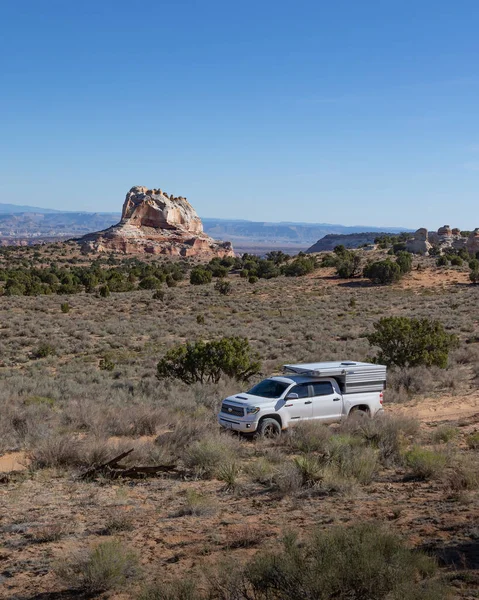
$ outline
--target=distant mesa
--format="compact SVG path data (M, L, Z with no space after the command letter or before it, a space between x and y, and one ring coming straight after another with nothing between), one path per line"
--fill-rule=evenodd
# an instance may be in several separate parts
M326 235L305 251L308 253L314 253L324 251L330 251L339 245L343 245L347 248L353 249L362 246L369 246L373 244L377 238L383 235L390 235L390 233L382 233L377 231L375 232L363 232L347 234L330 234Z
M188 257L195 256L235 256L230 242L216 241L203 232L203 226L201 220L187 199L181 196L175 197L159 189L151 189L141 186L135 186L127 193L123 206L121 222L105 230L85 235L79 241L84 252L98 252L113 251L128 254L138 254L145 253L161 255Z

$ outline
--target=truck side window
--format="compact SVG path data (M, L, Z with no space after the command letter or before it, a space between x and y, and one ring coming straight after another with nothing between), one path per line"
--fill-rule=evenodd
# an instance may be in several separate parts
M309 384L299 384L290 390L290 393L294 393L298 394L298 398L308 398L309 396Z
M319 396L330 395L334 393L334 391L331 382L325 381L323 382L317 382L312 384L313 390L313 395L314 397Z

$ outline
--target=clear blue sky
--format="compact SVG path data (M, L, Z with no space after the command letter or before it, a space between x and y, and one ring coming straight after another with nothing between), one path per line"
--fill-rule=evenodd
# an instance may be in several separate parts
M479 0L208 1L158 0L3 0L0 4L2 31L0 38L0 201L72 210L119 211L127 190L134 185L145 185L188 197L201 216L276 221L282 220L415 227L448 224L464 228L479 227Z

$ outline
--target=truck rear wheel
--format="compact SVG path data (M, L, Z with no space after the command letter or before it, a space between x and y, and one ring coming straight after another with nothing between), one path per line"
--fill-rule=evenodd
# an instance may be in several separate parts
M353 407L349 413L348 418L349 419L353 419L357 421L362 421L368 419L369 419L370 415L369 410L365 408L359 407Z
M257 434L262 437L267 438L274 438L278 437L281 433L281 427L279 423L275 419L271 418L266 418L261 420L258 426L257 430Z

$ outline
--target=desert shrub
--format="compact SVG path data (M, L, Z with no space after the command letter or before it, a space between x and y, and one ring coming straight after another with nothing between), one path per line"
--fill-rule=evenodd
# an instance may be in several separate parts
M199 266L192 269L190 273L190 283L194 285L202 285L206 284L211 283L213 275L211 271Z
M33 358L45 358L49 356L56 355L56 350L54 346L46 342L41 342L37 347L32 353Z
M157 277L153 276L147 276L143 278L139 282L138 286L140 289L151 290L156 290L160 288L162 284L162 283Z
M294 458L294 463L301 477L302 485L307 486L313 485L322 478L322 464L315 455L305 454Z
M238 476L240 475L241 471L240 465L234 460L227 460L218 466L216 473L216 478L221 481L225 482L225 490L230 491L236 489L238 485Z
M217 509L217 503L210 497L200 493L192 489L188 489L186 492L185 502L176 513L176 516L185 516L189 515L198 516L205 516L214 514Z
M403 317L384 317L374 324L375 332L366 336L370 344L381 348L375 360L388 366L395 365L400 367L425 365L430 366L435 365L441 368L446 367L450 350L458 346L458 339L456 335L447 333L441 322L425 318L419 319Z
M351 278L359 276L361 273L361 260L360 255L354 252L347 250L338 254L336 265L336 271L337 275L341 278Z
M104 285L99 288L99 292L100 296L105 298L110 296L110 289L108 285Z
M466 442L469 448L472 449L479 449L479 431L468 434L466 437Z
M391 284L400 280L402 273L399 264L388 259L381 261L377 261L366 265L363 271L363 275L374 283L381 284Z
M102 357L99 362L99 366L100 370L109 371L113 371L115 368L115 364L112 360L107 357Z
M392 415L385 415L382 417L373 419L359 420L359 421L348 419L341 427L342 432L362 438L368 445L378 449L380 458L383 463L387 465L391 463L396 464L402 462L402 456L406 446L408 439L416 435L419 429L419 423L412 418Z
M287 436L288 443L292 449L307 453L314 452L326 452L331 435L330 429L323 424L313 421L304 421L299 423L293 428L289 428Z
M463 260L460 256L456 255L452 255L450 259L451 265L456 266L462 266L464 261Z
M222 278L226 277L229 272L229 268L220 264L216 263L210 262L207 269L211 270L213 277Z
M125 547L123 542L114 539L102 542L89 551L79 552L69 557L60 564L56 570L58 576L71 587L91 592L100 592L118 588L138 574L138 561L136 556L132 551Z
M315 256L299 256L284 266L283 265L282 272L287 276L293 276L291 277L303 276L312 272L316 269L317 265Z
M274 488L282 495L287 496L285 495L295 494L300 491L303 485L303 477L297 466L292 462L289 461L280 463L275 470L272 481Z
M253 275L249 277L248 280L250 284L256 284L259 278L257 276Z
M252 351L246 338L236 337L224 337L219 340L207 341L200 341L178 346L169 350L157 365L157 379L172 378L177 378L188 384L196 382L210 382L217 383L223 375L234 378L239 381L247 381L253 376L259 373L261 365L258 355Z
M401 251L396 253L397 257L396 259L396 263L399 267L402 274L406 274L412 271L412 254L405 251Z
M479 463L475 457L464 455L457 455L452 462L452 469L447 473L446 482L451 489L456 492L475 490L479 489Z
M138 600L197 600L202 597L195 581L188 579L183 579L170 582L158 582L151 585L142 590L138 597Z
M198 477L207 479L217 475L219 467L233 462L234 452L233 439L224 436L214 437L199 440L190 445L185 452L184 459L185 465L189 468L193 469Z
M60 523L53 523L49 524L44 524L39 527L34 529L32 533L31 538L34 543L40 544L54 542L60 540L66 533L66 529L64 525Z
M125 511L119 510L114 510L107 515L104 521L104 527L101 532L104 535L115 535L123 531L129 531L133 530L134 526L133 520L131 514Z
M438 257L436 261L436 265L439 267L448 265L448 259L446 255L442 255Z
M469 276L469 278L472 283L475 284L479 283L479 266L474 266L473 268L472 266Z
M457 437L459 432L457 428L449 425L441 425L437 429L433 431L431 438L434 443L446 443L452 440Z
M406 465L410 468L412 476L418 479L426 480L439 478L443 473L447 464L447 457L444 453L418 446L415 446L405 454L405 459Z
M232 291L232 287L231 282L223 280L218 280L220 281L217 281L214 287L216 291L217 291L222 295L230 295Z
M252 479L255 482L265 485L270 485L272 484L275 471L274 465L267 458L260 456L249 464L246 469L247 473Z
M55 401L52 397L38 396L28 396L24 401L25 406L40 405L47 406L51 408L55 405Z
M437 568L434 561L423 553L410 551L400 538L375 524L361 524L350 527L338 527L327 530L315 530L305 544L299 545L292 535L285 537L283 550L258 553L245 568L245 574L253 590L253 598L284 600L299 598L320 600L339 599L373 600L400 599L430 600L446 596L445 589L431 579Z
M106 461L110 454L107 444L103 441L84 440L83 442L79 442L76 438L68 434L54 434L35 441L29 453L30 465L32 469L54 468L68 468L89 467L95 464L99 464Z
M324 254L321 258L320 266L324 268L327 268L336 267L336 266L338 262L338 257L336 254L332 253L326 253L328 254Z
M379 466L378 459L378 454L376 450L370 447L365 447L355 443L347 443L337 445L334 450L330 463L343 478L354 478L358 483L366 485L370 483Z
M66 302L61 304L61 312L65 314L69 313L71 307L70 306L68 302Z

